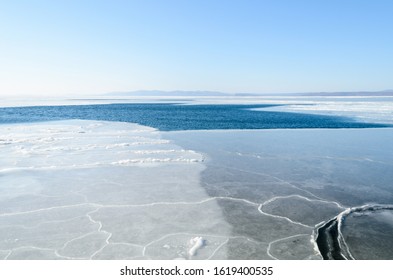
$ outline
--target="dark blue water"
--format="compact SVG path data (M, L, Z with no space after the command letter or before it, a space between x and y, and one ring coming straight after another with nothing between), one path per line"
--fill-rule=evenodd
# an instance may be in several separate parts
M105 105L50 106L0 108L0 123L18 123L73 119L96 120L131 122L156 128L163 131L184 130L238 129L265 129L288 128L364 128L387 127L389 125L382 124L357 122L349 118L295 113L247 110L253 108L271 107L277 105L193 105L171 104L107 104Z

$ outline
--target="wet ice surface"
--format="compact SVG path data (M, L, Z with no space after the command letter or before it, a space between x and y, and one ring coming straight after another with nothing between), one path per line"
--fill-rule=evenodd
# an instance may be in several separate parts
M56 122L0 126L0 258L5 259L322 259L315 242L315 226L331 219L348 208L371 203L388 204L393 202L393 152L390 146L393 129L331 130L284 130L160 132L151 128L134 124L94 121L62 121ZM343 231L355 253L362 249L360 243L350 236L354 231ZM390 228L380 222L379 227Z
M343 229L343 234L354 258L359 259L392 259L393 255L392 251L393 245L393 240L392 236L393 232L393 210L380 210L373 213L355 213L347 217L345 221L345 225Z
M267 244L266 253L270 258L285 259L313 259L322 257L315 250L316 228L343 212L360 206L372 204L380 205L387 212L393 200L393 150L391 149L392 129L376 129L346 130L286 130L177 132L165 133L163 137L173 140L181 146L201 152L206 155L206 169L201 173L202 184L211 197L230 197L234 200L218 201L225 218L232 226L232 232L262 243ZM386 224L387 217L382 223L380 218L378 224L369 222L365 219L363 224L353 227L353 221L343 219L342 229L344 238L348 237L349 250L354 249L354 258L373 258L392 259L392 232L391 222ZM241 258L240 254L230 240L227 244L228 248L227 253L230 257ZM375 234L382 227L384 234ZM263 252L257 258L263 258ZM370 239L369 232L374 234Z

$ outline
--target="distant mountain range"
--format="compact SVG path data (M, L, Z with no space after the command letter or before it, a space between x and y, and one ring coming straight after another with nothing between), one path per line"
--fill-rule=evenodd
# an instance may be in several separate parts
M227 93L211 91L171 91L149 90L139 90L141 91L119 92L113 92L105 94L107 96L136 97L157 96L161 97L166 96L179 96L184 97L191 96L195 97L224 96L393 96L393 90L375 91L344 92L322 92L300 93L262 93L264 94L256 93Z
M230 96L234 94L223 93L221 92L207 91L171 91L149 90L139 90L141 91L119 92L114 92L105 94L105 95L114 96L146 96Z

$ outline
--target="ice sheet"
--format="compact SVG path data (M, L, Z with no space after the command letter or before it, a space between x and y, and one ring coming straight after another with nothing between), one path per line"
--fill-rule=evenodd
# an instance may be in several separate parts
M176 132L164 133L165 138L173 140L183 147L199 151L209 155L205 162L206 168L202 173L202 183L208 194L215 197L225 196L227 199L220 201L220 206L234 233L268 245L266 253L269 257L280 259L310 259L321 258L316 241L316 229L336 216L350 209L370 204L382 205L391 205L393 200L393 151L391 147L393 129L351 129L331 130L315 129L311 130L210 131ZM389 256L378 252L379 247L358 249L368 242L358 241L352 239L351 244L358 251L368 252L372 256ZM237 205L236 201L247 201L247 204ZM251 209L253 205L257 207L260 215ZM380 239L379 244L391 244L384 241ZM372 228L364 232L373 232Z
M310 114L331 115L337 116L350 117L362 122L393 124L393 98L369 98L370 100L363 97L364 100L350 100L336 97L329 100L307 100L298 99L296 104L293 99L286 100L278 102L284 106L255 109L252 110L291 112L306 113Z
M194 151L184 149L163 138L157 130L135 124L76 120L33 124L0 125L0 148L1 152L0 171L0 257L4 259L62 259L195 258L207 258L214 254L222 239L231 237L230 227L223 217L217 201L209 197L200 185L200 174L204 168L204 156ZM190 236L201 236L206 244L197 248L192 256L188 253ZM169 238L175 250L155 245ZM187 241L183 238L187 233Z
M57 122L0 126L0 258L5 259L322 259L315 241L315 228L347 209L369 203L388 204L393 201L393 152L391 148L392 129L299 130L211 131L161 132L154 129L134 124L76 120Z
M393 241L392 237L393 229L393 207L389 210L386 209L377 211L372 213L368 212L356 213L348 216L344 222L343 232L346 242L350 248L353 256L357 259L393 259L393 254L391 249L393 246Z

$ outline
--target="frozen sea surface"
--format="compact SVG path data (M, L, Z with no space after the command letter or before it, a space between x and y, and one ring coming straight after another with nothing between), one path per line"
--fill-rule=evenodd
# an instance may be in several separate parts
M246 130L161 132L152 128L135 124L114 122L70 120L41 123L0 125L0 258L7 259L322 259L321 254L316 242L319 227L349 209L371 204L388 205L393 202L393 152L390 146L393 129L309 130ZM364 231L356 242L352 228L362 223L348 219L349 227L343 224L342 234L355 257L364 258L362 242L380 252L381 246L374 247ZM385 209L374 217L376 227L389 230L390 210ZM387 251L377 255L385 258L393 258Z
M364 129L328 130L309 130L200 131L164 133L164 137L172 140L184 147L201 152L206 155L206 169L201 173L203 186L210 196L218 197L222 196L249 202L248 208L239 210L236 201L218 201L226 219L232 226L233 232L267 244L268 257L280 259L311 259L315 258L336 259L393 259L392 235L393 185L393 151L391 144L393 129ZM238 258L236 251L227 250L230 257ZM236 246L229 241L227 245L231 248ZM313 254L316 244L318 253Z
M255 110L275 111L286 112L293 112L310 114L349 117L362 122L373 123L378 123L393 124L393 96L382 97L368 96L336 97L306 97L280 98L276 97L269 100L265 100L265 102L276 102L273 104L281 104L284 106L266 108L266 110L262 108L252 109Z
M200 174L205 168L202 154L189 150L185 150L162 137L158 130L134 124L90 121L68 121L21 125L0 125L0 147L1 151L0 172L0 258L7 259L168 259L180 258L187 259L212 258L230 235L230 226L223 217L217 200L208 196L200 183ZM198 236L198 245L192 244Z
M55 100L45 105L73 104L86 106L50 106L22 107L20 101L0 109L0 122L17 124L0 124L0 259L322 259L392 259L393 212L393 150L391 146L393 129L303 129L308 128L360 128L392 126L393 104L391 97L272 97L259 98L180 100L149 100L157 104L138 104L139 100L120 100L131 104L89 105L95 103L113 103L119 100L72 100L62 104ZM23 124L19 122L58 120L75 118L90 119ZM232 130L237 128L274 128L274 130ZM185 102L192 106L167 104L171 102ZM183 129L209 129L202 131L172 131ZM304 128L292 130L277 130L277 128ZM115 121L138 122L142 125ZM154 128L171 131L162 133Z

